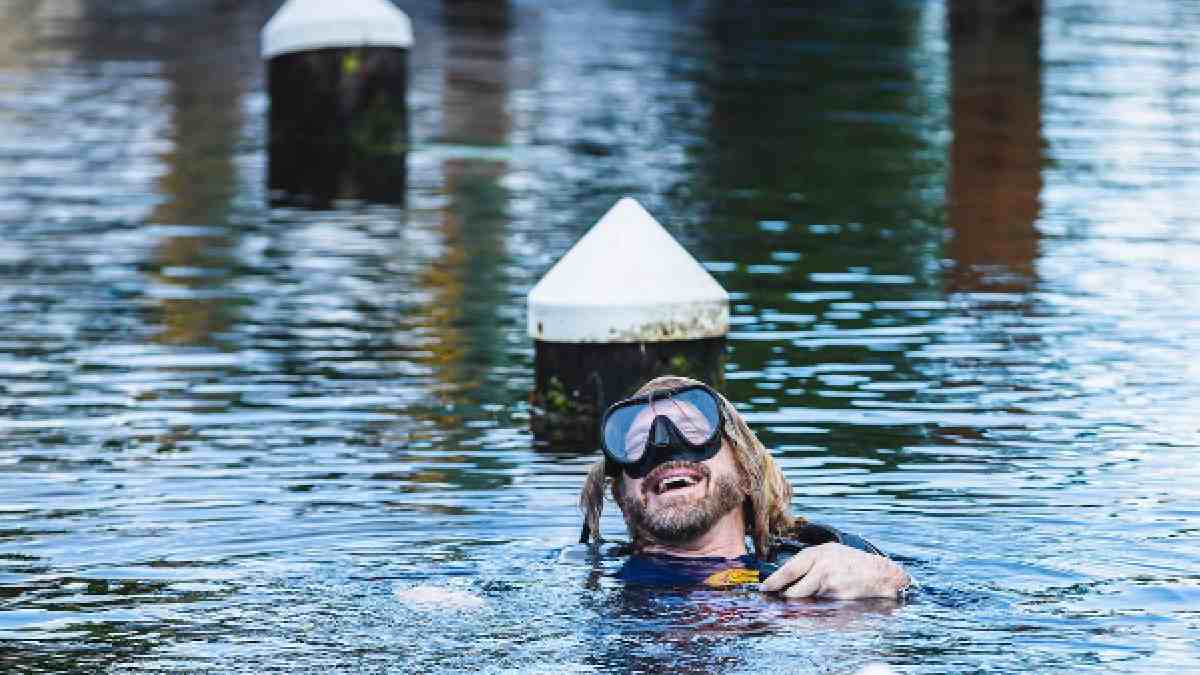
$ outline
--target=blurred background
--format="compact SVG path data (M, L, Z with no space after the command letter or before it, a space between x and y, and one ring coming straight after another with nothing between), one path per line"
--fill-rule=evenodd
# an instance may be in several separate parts
M1055 0L990 19L953 0L754 3L597 0L396 2L412 18L407 171L389 204L341 200L321 209L268 206L265 85L257 33L281 2L227 0L0 0L0 666L12 672L101 671L641 670L842 672L878 659L910 671L1050 670L1167 671L1200 658L1200 414L1200 215L1200 2ZM637 197L705 266L733 297L725 388L793 479L797 512L863 535L902 560L924 586L912 603L888 610L834 602L789 606L749 594L633 595L610 578L615 562L559 554L578 537L577 489L597 449L544 444L529 432L533 348L525 327L525 293L586 229L623 195ZM413 607L398 592L417 584L471 591L481 607ZM604 533L624 534L610 505Z

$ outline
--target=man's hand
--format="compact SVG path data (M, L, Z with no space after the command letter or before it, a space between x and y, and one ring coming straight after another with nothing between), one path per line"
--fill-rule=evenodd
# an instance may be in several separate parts
M782 591L784 597L822 597L840 599L880 597L898 597L901 591L910 585L911 579L900 566L885 557L868 553L837 543L828 543L804 549L794 556L762 583L761 590L768 592Z

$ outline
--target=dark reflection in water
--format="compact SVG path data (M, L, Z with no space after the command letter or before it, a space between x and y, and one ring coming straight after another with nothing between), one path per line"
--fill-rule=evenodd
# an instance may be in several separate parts
M439 326L434 365L448 395L466 389L476 403L498 400L497 391L486 389L476 392L497 364L495 346L504 342L496 321L487 320L506 299L504 267L508 262L505 241L507 190L503 182L509 167L504 159L460 157L447 158L441 163L446 201L440 224L445 253L429 267L429 287L438 289L430 306L432 324ZM447 2L443 9L446 61L443 88L443 141L452 144L502 146L508 142L509 125L507 108L509 11L506 2ZM446 400L466 402L454 395Z
M712 195L704 248L719 279L730 289L753 289L735 300L730 390L786 460L807 465L813 452L834 451L836 472L894 472L902 457L895 450L939 432L933 426L905 417L880 425L853 423L860 410L884 402L901 407L918 394L925 381L906 352L929 339L922 328L922 307L944 307L939 287L943 216L941 201L930 196L945 183L944 148L934 126L942 114L940 82L927 72L938 55L921 51L921 22L929 20L918 5L848 5L837 11L803 4L746 11L724 8L704 20L713 51L711 71L701 89L711 102L703 180Z
M1032 3L1014 3L1009 11L995 15L980 11L974 4L955 4L949 18L951 57L951 122L955 140L951 143L948 194L948 224L953 234L949 252L956 266L949 276L953 290L1027 291L1036 280L1034 268L1038 239L1035 223L1039 215L1043 140L1041 136L1041 16Z
M504 0L445 0L442 9L446 52L445 77L443 87L443 132L441 137L445 142L468 145L504 145L507 141L511 122L507 105L509 89L509 33L513 19L509 3Z
M149 215L146 226L151 229L159 226L164 233L156 247L155 258L159 266L150 272L161 309L162 331L157 340L168 345L210 345L229 329L235 310L226 282L231 268L236 228L230 227L228 215L237 190L234 151L241 126L241 102L245 80L240 54L219 49L230 29L218 24L188 41L200 59L179 59L170 63L165 74L170 89L166 103L172 112L170 137L174 147L162 157L167 173L159 179L158 193L165 199Z
M1048 2L1042 21L975 26L951 20L941 2L798 4L559 2L408 3L418 38L411 57L411 148L403 207L358 201L327 210L267 207L265 101L256 32L280 3L0 0L0 430L0 662L8 671L302 671L607 669L847 672L870 660L933 671L1178 670L1198 657L1197 434L1200 224L1192 207L1200 155L1196 12L1189 3ZM783 603L750 593L658 592L623 587L613 576L619 560L592 561L568 547L579 531L574 500L591 452L537 453L527 428L533 352L525 333L524 294L585 229L623 194L637 196L725 284L734 300L727 388L793 479L798 512L863 534L903 560L925 586L914 602L892 607ZM602 526L615 539L623 528L611 506Z

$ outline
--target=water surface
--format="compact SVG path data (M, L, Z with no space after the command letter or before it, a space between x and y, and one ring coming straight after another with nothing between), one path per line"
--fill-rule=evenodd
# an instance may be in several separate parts
M278 3L0 0L0 629L0 661L10 671L290 671L621 670L846 672L873 660L912 672L1182 669L1200 658L1199 464L1200 217L1191 206L1200 190L1200 6L1189 2L1049 1L1041 27L988 42L950 27L941 2L806 4L734 10L719 3L513 2L482 17L468 7L407 4L416 28L410 99L414 142L401 207L345 202L325 211L267 207L264 94L256 33ZM620 561L579 551L576 493L595 449L548 447L529 434L532 346L524 331L524 296L544 271L621 195L638 197L711 271L735 299L726 387L794 483L796 512L860 533L901 559L924 586L911 603L779 603L745 592L645 592L611 578ZM449 594L442 604L413 601L427 587ZM603 528L616 539L623 528L611 504Z

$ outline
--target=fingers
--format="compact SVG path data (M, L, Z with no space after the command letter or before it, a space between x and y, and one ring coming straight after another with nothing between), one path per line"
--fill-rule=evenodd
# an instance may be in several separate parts
M828 543L803 550L765 580L760 588L768 593L782 590L783 597L793 598L819 596L835 599L851 599L873 597L897 597L901 589L912 582L907 573L891 560L835 543Z
M816 596L821 590L823 575L815 573L809 573L791 586L783 590L782 595L788 598L803 598Z
M779 569L768 577L760 586L761 590L767 592L776 592L792 584L798 579L807 574L818 557L816 547L802 551L791 558Z

